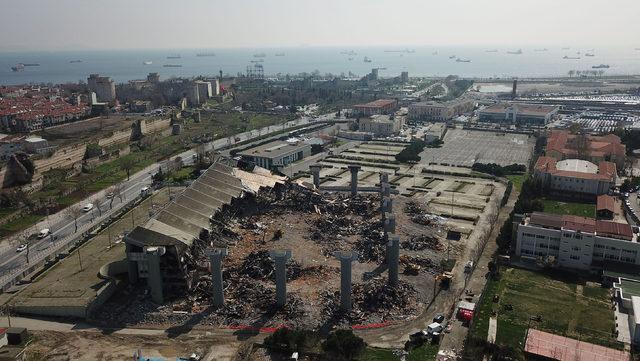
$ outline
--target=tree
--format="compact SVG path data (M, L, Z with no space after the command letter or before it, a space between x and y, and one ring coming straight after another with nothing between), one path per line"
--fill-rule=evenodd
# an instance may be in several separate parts
M362 339L354 334L352 330L337 330L329 335L326 341L322 345L322 349L329 355L339 360L351 360L360 355L364 351L366 344Z
M98 210L100 218L102 216L102 212L101 205L102 207L105 203L104 199L100 198L96 198L94 201L94 205Z
M570 70L568 73L569 77L571 78L575 75L576 71L574 70Z
M119 159L119 166L122 170L126 172L127 176L127 180L130 180L130 173L133 168L134 167L136 162L135 161L132 157L128 157L126 156Z
M82 207L78 204L77 204L70 206L67 211L67 214L74 220L74 224L75 228L74 233L77 232L78 228L77 220L83 213Z
M120 200L121 203L123 201L124 191L124 185L121 183L116 183L112 188L114 196L115 199L116 195Z

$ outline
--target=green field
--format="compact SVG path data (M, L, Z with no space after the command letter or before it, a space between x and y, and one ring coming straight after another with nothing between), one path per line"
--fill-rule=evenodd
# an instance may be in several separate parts
M608 290L597 286L587 286L583 280L555 271L553 275L512 268L501 270L501 277L498 281L493 280L488 283L483 294L483 301L478 307L471 332L475 337L486 339L489 321L492 311L496 311L498 324L496 339L497 344L510 346L516 349L521 349L528 326L545 331L601 345L620 349L623 345L617 342L612 335L614 328L614 316L610 306ZM541 316L542 322L530 320L530 316ZM495 295L498 295L498 302L493 302Z
M542 199L544 206L544 212L549 213L563 215L573 215L578 216L595 218L596 214L596 205L592 203L588 203L566 202L549 199Z
M406 358L406 361L435 361L439 348L439 345L428 343L426 343L410 351ZM371 347L367 347L362 355L357 359L360 361L399 361L401 357L394 355L392 350Z
M512 182L515 189L519 192L522 190L522 186L527 176L526 174L520 174L516 175L507 175L506 178Z

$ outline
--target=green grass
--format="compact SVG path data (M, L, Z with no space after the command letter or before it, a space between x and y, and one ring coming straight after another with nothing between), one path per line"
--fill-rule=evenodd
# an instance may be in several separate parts
M434 361L436 358L439 349L439 345L430 343L426 343L418 348L412 350L406 358L406 361Z
M398 361L399 357L393 354L392 350L372 347L367 347L363 353L358 359L360 361Z
M43 215L31 214L27 214L13 221L0 226L0 237L11 234L19 232L27 228L43 219L44 217Z
M591 203L565 202L556 200L548 199L542 199L544 206L544 212L549 213L563 215L572 215L586 217L590 217L595 218L596 212L596 208L595 204Z
M585 281L574 276L555 271L551 274L512 268L501 270L501 280L490 280L485 288L482 301L478 306L471 332L474 337L486 339L488 328L488 321L492 311L496 311L498 323L496 339L497 344L509 346L520 349L528 326L548 332L609 347L618 348L623 346L611 336L614 325L613 313L610 307L608 290L597 286L587 286ZM530 321L530 316L542 316L542 322ZM495 294L499 295L499 301L494 304L493 299ZM508 309L507 304L513 309Z
M515 189L519 192L522 190L522 186L527 176L526 174L521 174L517 175L507 175L506 178L512 182Z

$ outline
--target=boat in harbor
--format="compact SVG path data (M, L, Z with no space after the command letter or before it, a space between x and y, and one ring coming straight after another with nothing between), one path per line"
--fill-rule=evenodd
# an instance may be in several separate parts
M216 56L215 53L212 53L209 52L205 53L197 53L196 56L199 57L212 57Z
M143 65L151 65L152 63L152 61L145 61L144 60Z
M593 57L596 56L592 53L585 53L585 56L588 57Z
M365 56L363 60L365 63L371 63L372 61L371 59Z
M519 55L523 54L522 49L518 49L517 51L507 51L507 54L515 55Z
M264 53L256 53L258 54L254 54L253 57L258 58L262 58L266 57L266 54Z
M600 65L595 65L591 67L594 69L606 69L610 68L610 65L606 64L598 64Z
M464 59L458 58L457 57L456 62L463 63L469 63L472 61L468 59Z
M449 59L455 59L456 57L456 55L453 55L449 56Z
M577 60L582 58L578 57L572 57L566 55L562 57L564 58L562 59L569 60Z
M13 72L16 72L23 71L25 67L24 65L25 64L19 63L12 67L11 68Z
M163 67L168 68L179 68L183 66L179 64L178 64L164 64Z

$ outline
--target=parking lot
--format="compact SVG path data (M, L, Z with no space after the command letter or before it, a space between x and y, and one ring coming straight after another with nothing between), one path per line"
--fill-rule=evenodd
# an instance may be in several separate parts
M445 135L443 147L437 148L426 148L421 155L424 162L435 164L470 167L475 163L495 163L502 166L517 164L528 165L531 156L535 141L533 137L521 134L499 133L488 131L479 131L459 129L449 129Z

